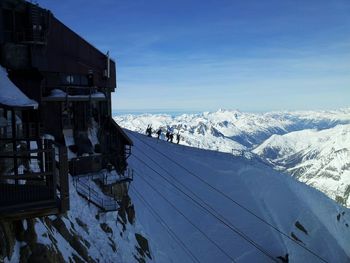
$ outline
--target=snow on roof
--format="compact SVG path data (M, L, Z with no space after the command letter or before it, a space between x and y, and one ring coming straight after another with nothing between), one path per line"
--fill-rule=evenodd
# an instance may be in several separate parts
M72 98L79 98L83 99L90 98L90 95L68 95L67 97L67 93L60 89L52 89L51 92L50 96L47 97L52 98L67 98L65 97ZM96 92L91 94L91 98L99 98L104 99L107 97L101 92Z
M38 104L37 102L33 100L28 98L18 87L14 85L8 77L6 70L6 69L0 66L0 105L3 105L11 107L31 107L36 109L38 108Z
M63 91L60 89L54 89L50 91L52 92L51 93L50 97L66 97L67 93Z

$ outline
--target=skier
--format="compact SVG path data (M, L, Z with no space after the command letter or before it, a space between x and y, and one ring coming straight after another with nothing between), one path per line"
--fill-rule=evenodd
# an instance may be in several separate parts
M167 130L166 135L167 141L169 141L170 137L170 132L168 131Z
M157 139L159 139L162 132L163 131L159 128L157 132L156 131L157 137Z
M180 134L178 132L176 136L177 144L179 144L180 138Z
M170 142L173 143L173 139L174 135L173 133L170 133L169 138L170 138Z

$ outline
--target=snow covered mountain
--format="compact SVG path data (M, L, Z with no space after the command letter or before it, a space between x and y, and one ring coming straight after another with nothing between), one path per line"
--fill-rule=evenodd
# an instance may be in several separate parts
M183 262L219 263L234 262L280 262L288 256L290 262L349 262L350 258L350 210L341 206L320 192L292 178L273 169L254 156L248 159L241 156L172 144L132 132L127 131L134 142L133 152L128 162L134 170L134 179L118 212L100 213L96 207L77 194L77 183L70 179L70 192L71 208L66 215L45 217L41 219L30 219L14 223L0 222L0 262L27 262L26 258L31 255L32 262L60 262L119 262L123 263L156 262L160 263ZM95 191L102 195L106 194L94 179L98 174L84 179ZM1 258L4 253L8 256Z
M180 132L183 138L183 144L205 149L218 150L224 152L232 152L232 149L239 150L249 149L260 144L274 134L285 134L289 132L307 129L324 129L333 127L339 124L350 124L350 108L346 109L331 111L311 111L289 112L247 113L230 110L220 110L216 112L205 112L201 114L184 114L176 117L164 114L155 114L131 115L115 116L115 120L125 128L142 133L145 132L147 125L151 124L154 129L162 128L164 132L168 129L172 129L175 133Z
M348 207L350 207L350 125L339 125L333 128L322 130L306 130L293 132L283 135L273 135L254 150L253 152L268 160L276 168L286 171L301 181L316 188L325 193L333 199Z
M172 130L181 134L183 138L181 144L218 151L231 153L237 156L243 155L248 156L252 152L267 160L276 169L286 171L300 180L322 191L338 202L349 207L350 184L348 179L349 167L349 156L350 146L347 142L350 135L347 129L340 128L350 124L350 108L331 111L270 112L261 114L251 113L243 113L238 111L220 110L216 112L197 114L186 114L174 117L167 115L149 115L151 114L118 116L114 118L125 128L143 133L149 123L155 129Z
M350 240L349 210L337 204L322 193L302 183L287 175L277 172L256 158L247 159L243 157L172 144L132 132L127 132L135 144L130 162L135 172L134 180L130 189L130 194L135 206L137 223L142 225L145 236L150 237L152 256L158 262L284 262L277 259L288 254L290 262L349 262L350 252L348 245ZM170 238L173 232L175 237ZM288 237L280 233L285 233Z

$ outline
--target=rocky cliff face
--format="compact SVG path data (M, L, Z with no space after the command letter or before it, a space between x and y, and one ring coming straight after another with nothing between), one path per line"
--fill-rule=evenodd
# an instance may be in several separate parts
M135 225L135 212L130 198L127 193L127 188L125 184L119 184L114 187L114 191L122 197L121 199L119 212L102 213L94 206L78 195L74 188L73 184L71 184L71 209L67 214L58 216L52 216L14 221L0 221L0 262L18 262L53 263L76 262L145 262L146 258L152 258L147 240L142 234Z

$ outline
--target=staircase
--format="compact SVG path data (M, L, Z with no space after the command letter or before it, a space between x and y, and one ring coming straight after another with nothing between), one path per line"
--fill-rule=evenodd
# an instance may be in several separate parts
M100 193L97 192L90 184L90 179L84 179L87 177L76 177L74 180L74 184L77 191L79 195L86 199L88 202L94 205L100 209L100 212L105 212L118 211L119 207L117 201L112 198L109 198Z

